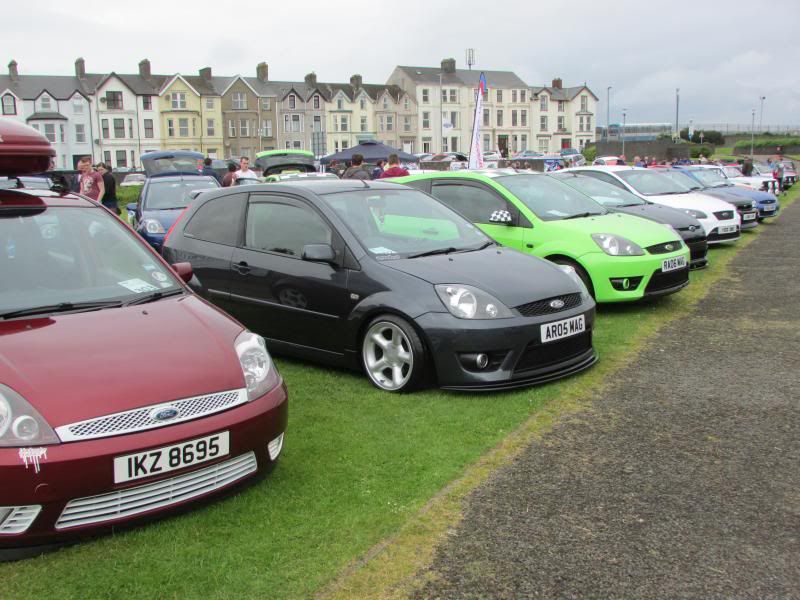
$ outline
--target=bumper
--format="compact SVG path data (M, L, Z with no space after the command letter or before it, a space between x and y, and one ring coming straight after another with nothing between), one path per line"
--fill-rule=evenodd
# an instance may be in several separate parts
M0 559L18 549L65 543L110 531L188 509L194 504L223 493L268 471L273 465L267 450L267 444L285 432L288 416L287 388L282 384L260 398L224 412L162 428L126 435L50 446L37 474L29 463L27 470L21 459L17 448L0 448L0 478L4 482L0 494L0 506L41 506L41 510L24 532L0 535ZM119 484L114 483L114 457L166 446L216 433L229 431L229 454L184 468ZM134 491L152 495L153 502L126 516L110 515L92 523L86 523L90 518L70 522L62 518L70 502L108 494L108 503L116 502L123 511L124 503L115 496L134 498ZM164 483L161 493L151 490L160 482ZM219 483L220 474L228 478ZM182 493L175 491L181 485Z
M747 209L737 209L741 219L741 230L744 230L756 228L758 225L759 210L755 209L749 208Z
M773 203L759 203L758 210L758 219L770 218L776 216L779 212L780 206L777 200Z
M137 231L142 238L155 249L160 253L163 245L164 239L166 234L151 234L144 231Z
M695 236L693 232L689 232L687 236L683 237L683 241L689 249L690 253L690 260L689 265L691 269L698 269L706 267L708 263L707 255L708 251L708 245L706 235L699 236Z
M597 356L592 346L592 333L595 311L593 303L585 303L573 309L533 318L519 317L504 319L502 323L495 321L468 321L443 313L428 313L415 320L423 330L434 361L439 386L444 389L467 391L486 391L518 388L554 380L582 371L595 363ZM585 328L583 332L559 340L541 343L541 325L571 318L584 315ZM489 356L489 365L479 370L468 357L482 352Z

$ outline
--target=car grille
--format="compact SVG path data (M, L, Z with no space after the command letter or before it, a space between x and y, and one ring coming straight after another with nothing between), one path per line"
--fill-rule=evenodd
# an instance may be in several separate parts
M689 276L689 269L687 268L671 271L665 273L660 270L655 273L651 278L645 290L645 294L666 290L688 282Z
M736 239L741 236L739 231L723 234L719 234L717 229L714 229L708 236L708 241L720 241Z
M550 314L571 309L581 304L581 293L577 293L553 297L538 301L533 302L515 307L523 316L528 317ZM550 303L559 299L563 302L563 306L556 308L550 306Z
M704 238L701 242L688 243L687 245L690 251L690 260L694 261L702 259L706 257L708 250L708 246L707 242Z
M55 525L56 529L63 529L118 520L147 512L165 508L220 489L242 479L257 470L257 462L254 451L221 463L172 478L104 494L72 500L67 504Z
M112 414L58 427L56 431L62 442L79 441L132 433L165 426L202 417L222 411L247 402L247 389L243 389L233 390L193 397ZM154 415L160 410L169 408L177 411L177 416L168 420L157 420Z
M536 369L542 369L576 357L592 349L592 334L590 330L586 332L555 342L545 344L537 343L530 343L523 352L515 368L515 373Z
M673 241L654 245L645 248L649 254L660 254L669 253L678 250L682 247L681 241Z
M25 506L0 507L0 535L13 535L25 532L31 525L42 509L41 505L29 505Z
M734 210L726 210L724 211L719 211L713 213L718 220L728 220L734 217Z

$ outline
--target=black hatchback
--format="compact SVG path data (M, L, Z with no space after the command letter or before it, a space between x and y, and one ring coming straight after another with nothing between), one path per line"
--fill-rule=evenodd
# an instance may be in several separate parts
M266 184L212 191L201 194L176 224L164 244L163 254L170 263L191 262L195 277L190 286L267 339L270 351L366 371L373 384L386 391L410 391L429 381L452 390L496 390L540 383L581 371L597 361L591 338L596 305L573 270L499 246L459 215L423 192L388 182L321 180Z

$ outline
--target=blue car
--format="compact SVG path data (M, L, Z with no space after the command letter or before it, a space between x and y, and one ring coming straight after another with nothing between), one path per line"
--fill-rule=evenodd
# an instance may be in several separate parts
M205 158L200 153L184 151L158 152L144 154L141 158L147 177L141 191L138 204L127 204L129 220L134 229L152 246L160 252L166 234L182 212L198 194L205 190L218 188L219 184L216 179L210 176L201 175L197 169L198 162Z
M734 184L726 175L722 167L715 165L683 165L676 167L695 179L705 187L721 190L740 197L755 201L758 212L758 221L776 216L780 209L780 204L776 196L769 192L755 190L747 187Z

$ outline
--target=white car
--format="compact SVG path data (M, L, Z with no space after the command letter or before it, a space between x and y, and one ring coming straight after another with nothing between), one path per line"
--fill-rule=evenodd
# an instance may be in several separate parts
M626 189L640 197L655 203L680 209L699 220L705 230L709 245L737 241L741 235L741 218L735 206L722 200L690 190L653 169L615 166L587 166L567 170L581 173Z
M759 191L774 191L773 186L776 184L771 171L768 175L760 173L756 165L754 165L752 176L744 176L739 166L730 165L724 165L721 167L727 177L735 184L744 186Z
M593 165L600 166L624 166L624 163L620 157L614 156L604 156L602 157L598 157L593 161Z
M145 184L146 178L145 174L135 173L131 173L126 175L124 179L120 185L120 187L124 187L141 186Z

